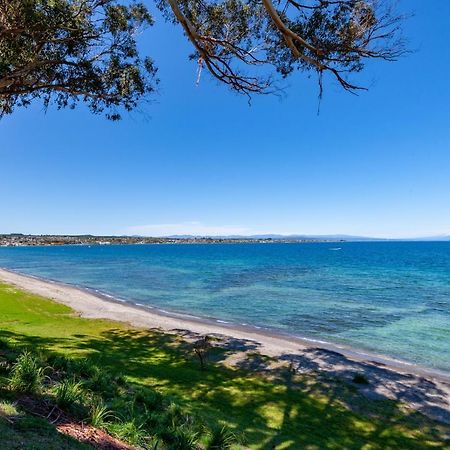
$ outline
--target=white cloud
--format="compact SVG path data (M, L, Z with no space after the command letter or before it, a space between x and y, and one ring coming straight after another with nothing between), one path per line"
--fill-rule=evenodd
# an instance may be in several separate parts
M131 226L126 230L126 234L149 236L160 236L183 235L210 236L240 235L249 234L251 230L249 228L233 226L216 226L206 225L200 222L192 221L188 222L165 224L155 224L135 226Z

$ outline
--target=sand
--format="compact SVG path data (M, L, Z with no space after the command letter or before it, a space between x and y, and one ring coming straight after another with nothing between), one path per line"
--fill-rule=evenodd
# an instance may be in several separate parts
M85 289L21 274L0 268L0 280L11 285L69 306L85 318L99 318L128 323L133 326L160 330L164 332L182 334L188 339L207 334L216 336L222 339L223 344L235 350L236 355L247 350L256 351L291 365L296 372L337 377L351 382L355 373L363 373L369 382L367 385L357 385L362 394L373 399L388 399L399 400L411 407L433 418L450 424L450 373L432 370L383 356L332 344L276 334L249 328L179 314L164 312L119 301L95 293ZM256 370L269 370L269 367L259 366Z

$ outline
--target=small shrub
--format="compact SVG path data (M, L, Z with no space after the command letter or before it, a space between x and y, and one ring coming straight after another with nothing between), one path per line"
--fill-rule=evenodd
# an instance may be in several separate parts
M163 411L153 412L148 416L147 425L165 445L164 448L168 450L189 450L198 448L200 433L199 431L203 429L196 421L194 416L187 414L181 406L173 402Z
M10 386L13 390L26 393L36 393L41 389L45 374L44 373L44 369L40 364L37 358L27 351L24 351L18 358L11 371Z
M67 408L72 406L77 403L81 403L83 398L83 394L84 394L81 382L77 382L74 380L65 380L55 385L54 392L56 400L57 405L63 408Z
M227 450L232 448L239 441L237 437L230 428L225 425L223 426L217 426L212 429L210 439L207 446L206 445L206 450Z
M369 384L369 380L368 379L365 375L361 373L356 373L358 374L355 374L352 381L356 384Z
M90 411L90 423L95 427L100 428L104 427L108 419L113 417L112 413L106 406L99 402L99 403L93 405Z

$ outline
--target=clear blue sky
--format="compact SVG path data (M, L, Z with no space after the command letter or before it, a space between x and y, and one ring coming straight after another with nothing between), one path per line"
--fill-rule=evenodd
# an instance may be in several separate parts
M38 105L22 110L0 121L0 232L47 233L137 234L160 235L177 233L216 234L290 233L327 234L341 233L376 236L402 237L450 234L450 29L450 0L402 0L399 8L416 13L404 29L412 47L418 51L396 63L378 62L367 67L365 75L356 79L370 85L370 91L357 97L343 92L333 83L327 85L318 117L317 83L300 75L290 79L286 98L264 97L254 98L253 105L204 76L199 87L195 86L196 64L186 59L190 49L179 29L160 23L143 35L143 47L156 61L160 69L161 87L152 104L145 106L146 115L132 113L116 124L90 114L82 107L75 110L43 112Z

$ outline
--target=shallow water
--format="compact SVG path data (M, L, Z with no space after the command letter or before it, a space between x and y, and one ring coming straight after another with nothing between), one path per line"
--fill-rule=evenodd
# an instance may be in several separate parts
M436 369L450 370L450 242L367 242L361 243L166 245L29 247L13 248L0 248L0 266L25 273L92 288L134 302L163 309L286 332L304 337L357 347Z

